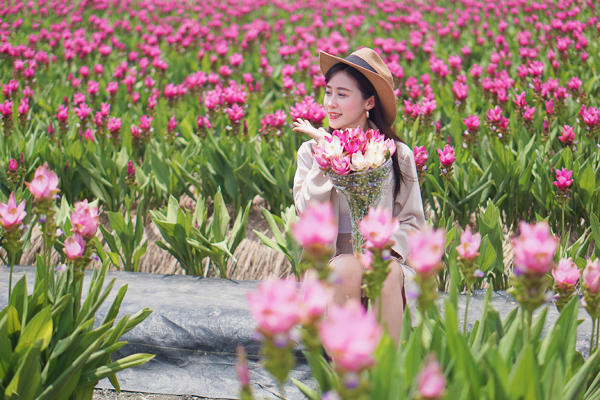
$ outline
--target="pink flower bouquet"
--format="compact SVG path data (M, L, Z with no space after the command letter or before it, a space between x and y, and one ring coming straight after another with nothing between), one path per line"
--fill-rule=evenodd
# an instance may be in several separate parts
M348 204L352 225L353 250L355 254L360 254L364 251L362 247L365 240L360 231L358 224L368 212L370 208L376 208L384 197L393 190L392 162L391 157L397 148L394 141L386 138L377 130L370 129L365 132L359 127L355 129L335 130L330 138L321 141L314 149L315 160L328 175L337 191L343 195Z

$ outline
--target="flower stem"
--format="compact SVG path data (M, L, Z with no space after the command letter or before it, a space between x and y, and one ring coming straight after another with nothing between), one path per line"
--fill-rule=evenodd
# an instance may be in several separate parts
M592 326L590 340L590 347L589 351L590 355L592 353L594 333L596 324L596 319L592 318Z
M13 275L14 261L14 257L11 257L10 253L9 256L10 267L9 284L9 297L8 295L9 302L12 292L12 281Z
M465 311L464 319L463 334L466 334L467 332L467 325L468 311L471 294L471 291L469 286L467 286L467 297Z
M596 342L595 347L598 348L598 342L599 338L598 336L598 332L600 332L600 319L598 319L596 323L597 323L596 328Z
M445 212L446 208L446 204L448 195L448 182L445 178L444 180L444 196L442 208L442 216L445 218L446 213Z

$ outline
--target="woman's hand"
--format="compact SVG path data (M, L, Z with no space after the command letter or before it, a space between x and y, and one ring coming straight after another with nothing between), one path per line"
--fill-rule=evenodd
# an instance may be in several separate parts
M324 128L317 129L313 127L309 121L299 118L293 122L294 127L293 130L307 134L318 143L323 139L327 137L332 137Z

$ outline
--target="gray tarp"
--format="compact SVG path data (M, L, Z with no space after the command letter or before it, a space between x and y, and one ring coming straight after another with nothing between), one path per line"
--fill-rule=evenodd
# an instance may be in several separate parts
M235 362L235 349L238 344L244 345L249 355L252 384L257 398L272 397L277 391L276 384L258 362L260 346L253 338L255 325L249 313L246 302L246 293L257 287L258 281L236 281L176 275L165 275L125 272L108 272L106 283L116 277L116 282L111 294L97 315L98 323L121 286L128 284L128 290L121 307L120 315L133 314L145 307L155 310L145 321L122 338L129 343L117 353L117 358L138 352L156 354L155 359L140 367L123 371L118 376L122 390L162 394L191 395L214 398L237 398L239 388L234 368ZM591 321L584 309L580 307L579 318L584 320L578 330L577 348L587 358ZM512 297L503 292L494 292L493 303L503 317L516 306ZM469 326L479 318L484 291L476 291L470 303L469 316ZM297 366L291 376L312 386L309 369L298 352ZM8 267L0 267L0 309L7 304L9 273ZM14 283L26 272L30 293L35 271L34 267L15 267ZM294 385L290 383L286 387L286 397L292 399L304 399ZM549 305L546 328L559 316L555 306ZM465 296L461 295L459 301L459 320L461 327L464 312ZM112 388L107 380L99 383L99 388ZM444 294L437 301L443 314ZM85 294L91 274L88 270L84 287Z

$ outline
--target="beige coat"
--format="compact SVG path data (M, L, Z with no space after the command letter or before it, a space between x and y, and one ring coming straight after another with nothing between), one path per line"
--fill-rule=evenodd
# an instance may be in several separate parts
M400 168L404 175L404 180L401 185L399 192L394 200L392 191L384 200L383 207L393 210L393 216L397 218L400 223L400 228L393 237L394 244L393 249L401 255L404 263L409 255L409 248L408 244L409 234L413 231L421 229L425 221L420 189L413 151L404 143L396 142ZM316 201L320 202L331 201L333 206L335 216L339 220L340 201L345 201L342 195L337 193L330 180L314 161L312 153L312 146L316 144L316 140L310 140L302 144L297 155L297 169L294 180L293 195L296 208L299 213L303 212L310 201ZM332 245L336 245L336 240Z

